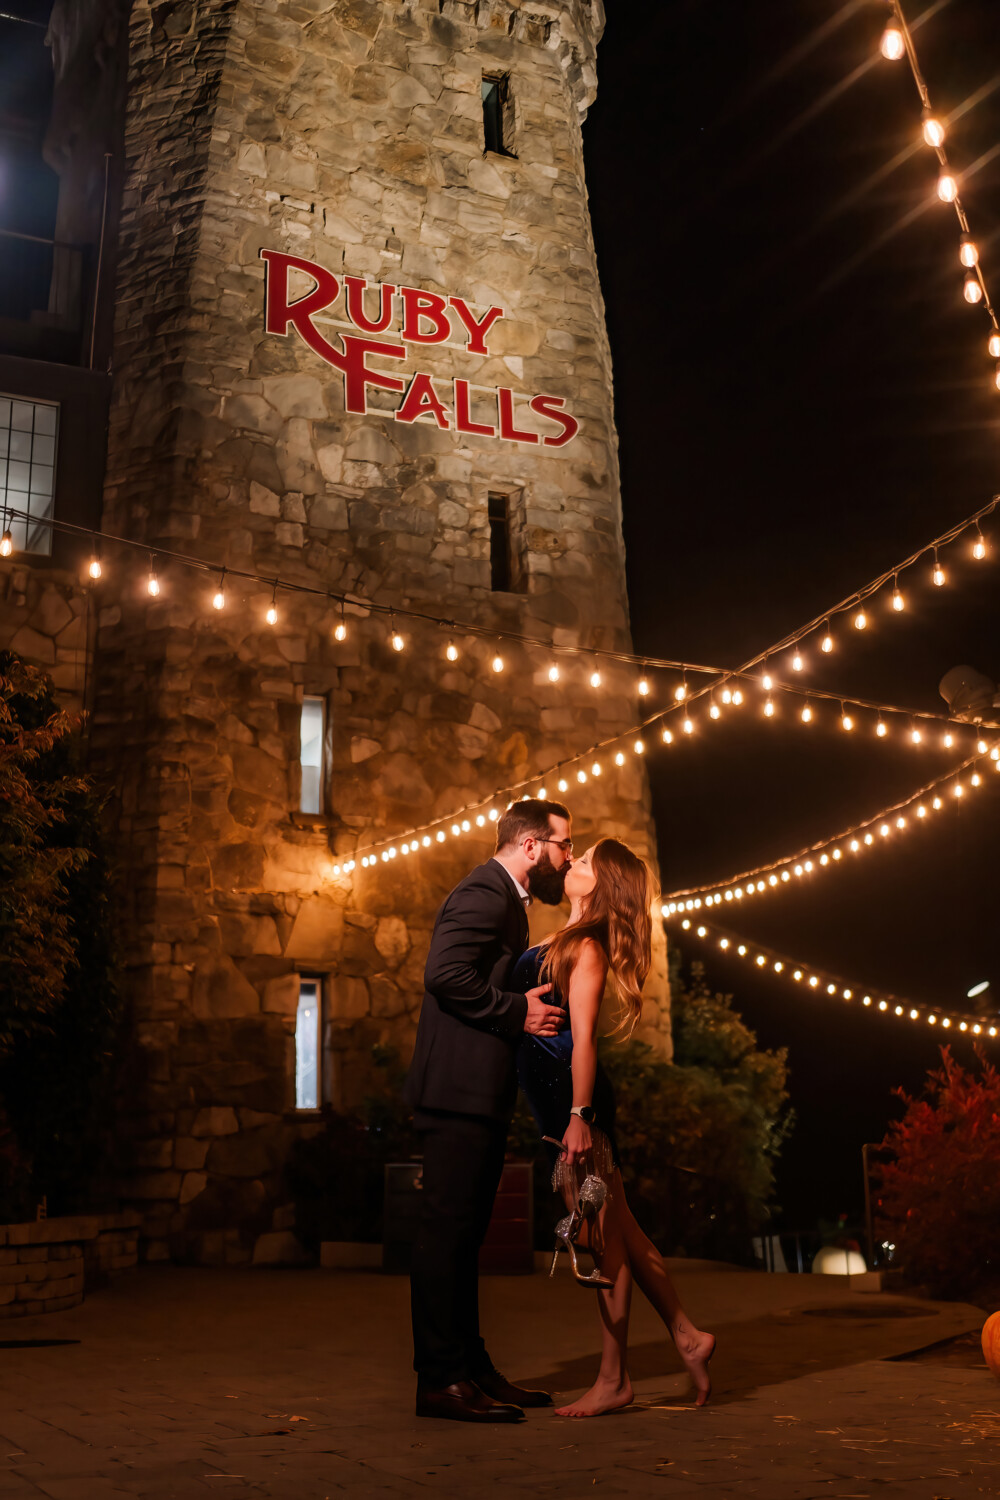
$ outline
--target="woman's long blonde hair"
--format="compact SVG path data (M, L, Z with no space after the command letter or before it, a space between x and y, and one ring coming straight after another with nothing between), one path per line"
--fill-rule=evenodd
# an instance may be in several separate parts
M596 883L583 902L580 920L557 933L547 945L541 972L541 981L553 983L555 990L568 1000L570 977L585 940L595 940L605 955L620 1007L616 1030L630 1036L641 1015L642 989L651 965L652 883L648 867L627 845L613 838L603 838L593 848L592 863Z

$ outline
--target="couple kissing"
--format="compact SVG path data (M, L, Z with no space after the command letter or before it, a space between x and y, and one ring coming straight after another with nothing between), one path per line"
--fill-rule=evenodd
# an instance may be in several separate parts
M527 1409L553 1406L550 1392L524 1389L504 1378L490 1357L479 1328L478 1255L491 1218L519 1083L553 1160L553 1183L569 1213L557 1227L557 1248L566 1247L576 1279L596 1291L601 1333L601 1364L591 1389L555 1414L567 1417L595 1416L628 1406L634 1398L627 1368L629 1312L633 1282L643 1291L669 1330L702 1406L710 1394L709 1366L716 1339L696 1328L683 1309L662 1258L629 1211L622 1179L612 1086L597 1057L597 1034L606 988L617 998L616 1032L630 1036L641 1013L642 988L651 964L652 884L647 865L619 840L605 837L574 859L569 810L558 802L526 799L512 804L497 822L496 853L457 884L438 911L425 971L425 992L406 1092L423 1144L423 1188L420 1226L410 1269L417 1416L476 1422L521 1422ZM571 903L567 925L540 945L528 948L528 908L533 898L556 907L565 897ZM577 1269L576 1244L589 1249L597 1269L586 1277Z

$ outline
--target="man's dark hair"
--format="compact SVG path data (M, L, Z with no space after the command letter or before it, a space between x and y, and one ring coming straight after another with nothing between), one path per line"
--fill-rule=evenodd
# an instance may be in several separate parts
M496 834L496 853L517 845L525 838L531 836L541 840L550 836L550 815L569 820L571 815L565 805L555 801L531 799L514 802L498 819Z

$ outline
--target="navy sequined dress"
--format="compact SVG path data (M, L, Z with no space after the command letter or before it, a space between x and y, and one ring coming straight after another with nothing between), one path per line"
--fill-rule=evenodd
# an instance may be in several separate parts
M567 1127L573 1102L572 1061L573 1037L567 1008L563 1024L556 1035L547 1037L525 1034L519 1048L517 1062L519 1084L525 1095L541 1134L561 1140ZM610 1080L598 1061L591 1104L595 1112L595 1155L603 1155L596 1131L606 1136L610 1157L609 1167L620 1167L615 1132L615 1096ZM544 956L544 946L538 945L527 950L514 966L509 987L517 992L524 993L541 985L540 971ZM555 1147L547 1146L553 1165L557 1163L558 1153ZM563 1003L554 991L546 999L553 1004Z

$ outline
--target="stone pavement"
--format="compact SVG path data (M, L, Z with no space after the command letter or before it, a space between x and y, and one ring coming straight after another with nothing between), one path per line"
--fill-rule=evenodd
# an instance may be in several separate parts
M480 1494L577 1500L583 1497L725 1497L947 1500L1000 1494L1000 1385L989 1375L973 1340L927 1349L980 1326L984 1315L974 1307L852 1292L833 1277L775 1276L683 1261L673 1264L691 1315L719 1335L713 1402L700 1412L684 1405L684 1376L649 1307L637 1296L633 1321L636 1407L614 1417L571 1423L537 1411L520 1427L483 1429L413 1418L406 1280L369 1273L142 1268L66 1312L19 1320L0 1329L0 1495L5 1500L173 1500L233 1494L296 1500L433 1495L465 1500ZM494 1356L510 1377L572 1393L587 1385L596 1366L597 1316L590 1293L572 1284L563 1265L559 1278L488 1278L483 1286L484 1321Z

